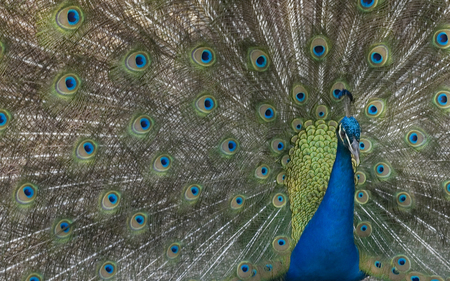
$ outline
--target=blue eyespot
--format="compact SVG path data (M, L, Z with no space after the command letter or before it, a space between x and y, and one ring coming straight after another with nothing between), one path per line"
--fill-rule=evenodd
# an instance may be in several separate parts
M283 175L282 178L282 180L285 180L285 177L287 176Z
M69 232L70 228L68 223L66 222L62 222L60 225L61 230L66 233Z
M446 186L447 191L450 193L450 184L449 182Z
M412 133L411 135L410 133L409 139L413 144L417 143L418 139L418 137L416 133Z
M84 149L87 154L90 155L93 153L94 149L94 145L92 143L88 142L86 142L83 146Z
M379 261L375 261L374 265L376 266L374 267L381 268L382 267L382 263Z
M214 103L213 99L209 98L205 98L204 103L204 108L209 111L210 110L214 108Z
M228 143L228 148L230 152L232 152L236 149L237 145L235 141L230 140Z
M404 258L400 258L398 261L399 264L401 265L405 265L406 261ZM406 200L406 195L405 198L403 201Z
M359 198L363 198L364 194L363 192L359 192L358 195Z
M179 249L180 248L176 245L172 246L171 249L172 253L174 253L174 254L178 253Z
M448 37L446 33L444 32L440 32L437 36L437 40L436 40L439 45L444 45L448 44Z
M401 202L405 202L407 198L407 196L405 195L400 195L399 198L400 203ZM401 265L400 261L399 262ZM404 262L404 259L403 260Z
M108 264L109 265L107 265L104 267L105 271L109 273L110 275L112 273L114 269L113 266Z
M437 99L440 105L446 105L448 101L447 95L444 93L442 93L438 95L438 99Z
M360 229L362 230L360 231L364 231L363 232L367 230L367 226L363 225Z
M6 114L5 114L1 112L0 113L0 126L1 126L5 125L8 119L7 118Z
M30 198L33 197L34 193L33 187L32 189L30 186L27 186L23 188L23 191L26 196L26 197Z
M420 278L417 276L411 276L411 281L420 281Z
M316 45L318 46L314 46L313 51L314 54L319 57L323 55L325 52L325 47L321 45Z
M269 272L273 270L273 266L271 264L267 264L264 266L264 270Z
M73 9L70 9L67 14L67 19L69 24L71 25L75 25L79 22L80 18L79 12Z
M167 250L167 256L169 259L173 259L179 256L181 252L181 247L178 243L174 243L170 245Z
M146 130L150 127L150 123L151 124L149 119L144 117L140 119L140 123L142 130Z
M365 147L365 144L362 142L360 142L360 148L362 151Z
M278 241L278 245L282 246L286 244L284 243L286 243L284 239L279 239Z
M380 53L374 52L371 55L371 59L373 63L378 64L382 62L383 61L383 57Z
M191 192L195 197L199 192L199 191L198 187L194 186L195 187L191 187Z
M231 208L235 210L238 210L243 208L244 207L245 199L243 196L244 195L235 195L231 201Z
M141 54L139 54L135 56L135 61L136 67L141 68L146 66L147 62L147 60L145 56Z
M319 114L320 117L323 117L325 113L322 111L320 111Z
M283 196L278 196L277 198L279 202L283 202L284 200Z
M68 90L74 90L76 88L77 84L77 82L75 78L71 76L69 76L65 78L65 83Z
M339 95L341 91L340 89L334 89L333 92L333 96L337 99L343 98L340 96Z
M141 215L137 215L136 217L135 215L135 220L138 224L142 225L143 224L145 220L143 216Z
M400 273L394 266L391 270L391 272L395 275L399 275Z
M282 150L284 149L284 144L281 142L279 142L277 146L277 150L281 151Z
M266 66L267 62L267 60L265 56L264 55L260 55L256 60L256 65L257 67L262 68Z
M40 281L40 279L36 277L32 277L28 280L31 281Z
M297 93L296 96L297 101L302 102L303 102L306 96L305 93L301 92L299 93Z
M209 63L211 62L213 57L212 58L212 54L211 51L210 51L206 49L201 53L201 61L204 63Z
M167 157L161 157L160 161L163 167L165 168L169 166L170 162L169 158Z
M264 167L261 169L261 172L263 176L267 175L268 171L268 169Z
M226 139L221 143L220 148L223 153L229 156L234 155L238 150L238 142L234 139Z
M248 273L249 269L248 265L242 265L241 268L242 272L246 273L247 271Z
M272 118L274 114L273 110L271 108L267 108L264 114L266 118Z
M236 203L239 205L241 205L243 202L243 198L241 197L237 197L236 199Z
M373 0L361 0L360 2L362 7L367 8L371 8L369 7L373 6L375 1Z
M117 201L117 196L115 194L111 194L108 196L108 200L113 204Z
M256 268L255 270L254 268L252 271L252 277L256 276L257 272Z
M377 171L380 175L381 174L384 172L384 165L381 164L377 166Z

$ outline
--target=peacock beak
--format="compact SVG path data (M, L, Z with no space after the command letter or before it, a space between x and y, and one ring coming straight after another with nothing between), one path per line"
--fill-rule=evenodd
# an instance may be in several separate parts
M349 149L350 149L351 154L353 155L356 161L356 166L359 166L360 162L359 155L360 157L360 142L356 139L354 138Z

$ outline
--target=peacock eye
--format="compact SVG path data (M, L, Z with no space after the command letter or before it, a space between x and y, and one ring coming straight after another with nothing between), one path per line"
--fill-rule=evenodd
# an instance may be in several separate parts
M253 274L253 266L248 262L242 262L238 264L237 269L237 273L238 277L242 279L246 279L250 278Z
M54 234L59 238L65 238L69 236L72 232L73 230L72 223L71 221L67 219L63 219L56 223L55 227L54 228Z
M414 147L419 147L425 144L426 142L426 135L422 131L416 130L410 130L406 135L406 140L408 144Z
M214 51L210 48L204 47L201 47L194 49L191 54L192 59L197 65L205 67L209 67L215 63L215 55Z
M210 113L217 107L217 103L214 97L210 95L203 95L196 100L195 105L196 109L202 114L205 115Z
M446 49L450 47L450 43L449 39L450 35L450 30L446 29L442 29L435 32L433 38L433 45L441 49Z
M129 223L130 228L135 231L140 230L142 230L147 224L147 215L141 212L140 212L133 214L133 215L130 220Z
M100 278L105 280L110 279L116 274L116 264L110 261L107 261L100 266L99 275Z
M406 208L411 206L412 204L412 197L406 192L401 192L397 194L396 195L396 199L397 203L400 207L404 207Z
M370 66L375 67L381 67L385 65L388 61L389 57L389 53L388 48L384 45L378 45L370 50L368 59L369 63Z
M270 65L269 58L267 54L261 50L255 49L254 49L250 51L249 55L250 61L252 65L254 70L259 71L266 71Z
M283 253L288 251L290 247L290 240L285 236L280 236L278 237L277 237L273 240L272 245L275 250L275 251Z
M292 98L294 102L298 105L302 105L306 102L308 97L308 93L305 88L301 85L295 85L292 91Z
M370 236L372 232L372 227L370 223L368 222L360 222L356 227L356 234L360 237L362 238Z
M138 72L143 71L149 66L151 62L150 57L146 52L142 51L138 51L130 54L125 58L125 64L127 68L131 71Z
M31 274L24 280L29 281L41 281L43 280L41 276L38 274L35 273Z
M37 193L37 188L34 184L28 183L22 185L17 189L16 194L16 201L20 204L22 204L26 205L31 203L35 200Z
M377 6L378 2L378 0L359 0L359 8L364 11L367 12L372 10Z
M199 185L191 185L186 188L185 195L186 200L190 201L194 201L198 199L201 193L201 186Z
M366 204L369 200L369 193L365 190L359 190L361 191L356 191L355 196L355 200L360 204Z
M255 171L255 177L259 179L267 179L269 175L269 167L265 165L260 165L262 166L257 167Z
M173 259L177 257L181 254L181 248L180 244L176 243L174 243L170 245L167 250L167 256L169 259Z
M146 134L152 129L153 125L153 120L147 115L141 115L137 117L132 121L132 125L131 127L133 132L138 135L144 135Z
M102 198L102 204L101 204L103 209L108 211L113 210L119 206L120 200L120 196L118 192L114 191L110 191L106 193L105 193Z
M360 185L364 184L366 180L366 177L365 173L364 173L360 171L358 171L357 173L356 171L357 180L357 184Z
M226 139L221 143L220 148L222 153L229 156L234 155L238 150L238 146L239 148L238 142L234 139L228 138L230 139Z
M84 160L88 160L94 158L97 152L97 145L94 141L90 140L86 140L79 143L76 149L76 155L79 159Z
M376 175L380 178L385 178L389 177L391 173L391 169L389 165L387 163L381 162L375 165L375 169Z
M403 255L400 255L393 258L392 262L396 269L400 272L404 272L408 271L411 267L411 264L409 258Z
M71 6L62 9L58 12L56 17L56 21L59 27L66 30L72 30L76 29L81 26L82 23L84 19L84 16L80 8L79 8L75 6Z
M442 91L439 91L434 95L433 102L436 105L440 108L442 109L446 109L450 108L450 92L445 90L440 90Z
M291 125L292 129L296 132L299 132L302 128L303 120L299 118L295 118L297 119L293 119L292 123L291 121Z
M258 114L261 119L266 122L271 122L275 120L276 120L276 112L274 107L268 104L264 104L258 107Z
M236 210L240 209L244 207L245 199L242 195L236 195L231 201L231 208L235 210Z
M367 139L361 138L359 148L360 146L360 151L363 152L371 152L372 148L372 143L371 141Z
M328 113L329 111L327 106L323 105L319 105L319 107L318 105L315 111L316 111L316 117L319 119L326 119L328 115Z
M342 96L339 96L340 92L345 89L349 89L349 87L347 84L347 83L340 81L336 82L335 82L331 88L330 93L331 98L335 101L340 101L342 100Z
M271 143L271 148L273 152L277 153L277 154L282 152L285 148L285 144L283 140L279 139L274 139Z
M63 96L69 97L74 95L78 90L80 86L81 85L80 80L75 74L66 74L59 78L55 85L55 88L57 93Z
M281 193L276 193L278 194L275 194L272 200L272 204L277 208L280 208L286 205L286 197L285 195Z
M160 172L164 172L168 171L171 168L172 164L172 160L170 156L168 155L161 155L155 159L154 164L153 166L155 171Z
M374 265L376 266L374 267L381 268L382 268L382 263L379 261L375 261Z
M329 47L326 39L322 36L318 36L313 39L311 43L311 47L310 48L312 57L317 60L320 60L326 57L328 53L329 49Z
M280 172L277 176L276 180L278 184L284 184L285 180L285 172Z

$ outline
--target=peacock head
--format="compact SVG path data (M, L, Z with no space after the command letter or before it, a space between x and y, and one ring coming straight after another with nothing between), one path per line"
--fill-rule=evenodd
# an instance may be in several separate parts
M354 117L350 115L350 104L353 99L352 94L346 90L342 90L340 95L347 99L346 101L347 105L346 108L346 116L341 120L337 129L338 141L342 143L351 153L354 157L356 161L356 165L359 166L359 156L360 152L359 148L360 144L360 126L358 122Z

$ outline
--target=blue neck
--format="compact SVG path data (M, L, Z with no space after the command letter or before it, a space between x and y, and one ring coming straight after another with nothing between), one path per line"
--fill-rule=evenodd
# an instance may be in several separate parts
M318 209L304 230L296 246L291 255L290 267L286 277L289 281L310 280L320 281L331 280L342 280L351 281L362 280L364 275L359 269L359 253L354 243L353 230L354 202L354 174L351 161L351 155L347 148L339 141L335 161L332 170L326 193Z

